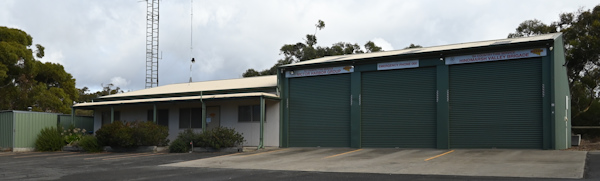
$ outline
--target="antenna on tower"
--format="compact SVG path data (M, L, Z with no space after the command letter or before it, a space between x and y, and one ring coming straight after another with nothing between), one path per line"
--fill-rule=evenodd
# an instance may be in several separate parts
M159 56L158 58L159 48L159 0L146 0L147 4L147 13L146 20L147 18L146 31L146 69L145 88L150 88L158 86L158 64Z
M195 61L196 60L192 57L193 51L193 0L190 0L191 6L190 5L191 10L190 27L190 57L191 61L190 66L190 72L189 83L193 82L192 81L192 66Z

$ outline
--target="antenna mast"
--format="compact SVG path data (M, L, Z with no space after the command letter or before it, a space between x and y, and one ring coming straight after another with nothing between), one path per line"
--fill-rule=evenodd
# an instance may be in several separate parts
M146 69L145 88L150 88L158 86L158 64L159 34L159 0L147 0L147 8L146 41Z

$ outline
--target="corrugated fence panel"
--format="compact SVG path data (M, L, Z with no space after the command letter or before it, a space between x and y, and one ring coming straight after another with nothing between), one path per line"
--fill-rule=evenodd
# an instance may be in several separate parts
M13 112L0 112L0 149L12 148L13 146Z
M363 147L387 147L410 148L436 148L436 131L437 126L436 117L436 67L422 68L369 72L362 73L362 99L361 107L362 111L361 134L361 143Z
M493 62L452 65L450 67L450 147L455 148L531 148L538 149L542 148L542 80L541 58L532 59L524 59Z
M26 112L17 112L14 114L15 118L16 129L15 136L15 148L34 148L36 139L41 130L46 127L57 126L57 114L48 113Z
M75 125L75 127L84 129L87 131L91 131L95 130L93 128L94 124L93 122L94 120L92 116L75 116L75 122L73 123L72 119L71 115L59 115L59 125L66 129L67 128L68 128L73 124Z
M289 79L290 85L289 112L289 143L291 147L350 147L350 74L343 74L341 75L334 75L294 78Z

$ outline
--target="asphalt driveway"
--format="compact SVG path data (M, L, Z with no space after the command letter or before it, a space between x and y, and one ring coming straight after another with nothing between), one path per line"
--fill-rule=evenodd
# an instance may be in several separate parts
M460 150L412 149L368 149L332 148L283 148L262 151L258 152L240 153L162 165L166 167L189 167L268 170L297 171L342 172L392 174L445 175L470 176L519 177L550 178L583 178L587 152L575 151L541 150L470 149Z

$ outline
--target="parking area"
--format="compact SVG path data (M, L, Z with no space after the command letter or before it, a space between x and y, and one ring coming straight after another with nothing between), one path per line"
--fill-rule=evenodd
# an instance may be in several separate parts
M583 178L584 174L586 157L587 152L573 151L541 150L515 150L493 149L444 150L430 149L379 149L321 148L284 148L248 153L240 153L183 162L161 165L168 167L192 167L215 168L302 171L337 172L397 174L442 175L473 176L516 177L555 178Z

